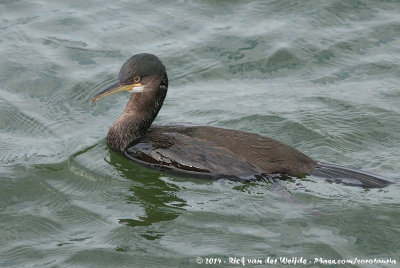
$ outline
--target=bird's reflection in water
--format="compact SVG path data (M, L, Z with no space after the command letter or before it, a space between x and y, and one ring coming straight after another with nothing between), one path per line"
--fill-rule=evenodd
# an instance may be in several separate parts
M166 182L160 178L160 173L142 167L133 163L117 153L111 150L109 152L110 159L106 161L114 167L119 172L121 176L134 182L134 186L130 187L129 190L133 194L127 197L127 201L130 203L140 204L146 214L136 219L131 219L127 218L119 220L119 223L132 227L143 226L149 226L155 223L166 221L171 221L177 218L184 210L183 206L186 206L186 201L176 196L180 190L179 187L171 183ZM147 239L152 240L162 237L162 234L161 234L149 231L141 236Z

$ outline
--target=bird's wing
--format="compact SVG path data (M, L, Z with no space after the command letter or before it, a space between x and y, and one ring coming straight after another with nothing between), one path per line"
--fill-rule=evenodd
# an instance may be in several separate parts
M190 136L184 133L173 131L169 128L159 129L153 129L146 136L130 147L125 152L125 156L138 163L155 168L166 170L193 173L193 175L202 175L217 179L225 176L229 177L234 176L238 178L237 180L248 180L247 176L253 176L262 173L257 167L247 162L232 152L228 149L213 142L199 138Z

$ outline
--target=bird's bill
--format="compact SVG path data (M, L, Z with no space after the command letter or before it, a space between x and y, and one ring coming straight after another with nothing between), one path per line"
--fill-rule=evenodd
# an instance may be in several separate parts
M92 100L92 104L93 103L100 99L113 94L116 93L124 91L138 92L142 92L143 91L143 87L141 83L137 83L129 85L122 85L118 82L116 82L102 91L93 96Z

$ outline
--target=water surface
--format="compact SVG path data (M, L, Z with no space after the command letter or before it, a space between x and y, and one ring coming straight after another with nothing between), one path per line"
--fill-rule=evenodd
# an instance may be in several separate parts
M381 190L368 190L329 183L316 179L282 181L279 186L261 182L246 184L225 181L211 182L172 176L135 165L107 148L105 139L109 126L123 111L129 95L120 93L91 105L91 97L115 80L122 63L133 54L147 52L157 54L167 67L170 83L168 95L156 122L160 124L182 122L244 130L276 138L320 161L342 164L385 175L397 182L400 178L400 4L395 1L123 1L32 1L0 1L0 267L101 267L210 266L196 264L196 257L227 259L231 257L261 258L292 257L335 259L400 259L400 186L395 184Z

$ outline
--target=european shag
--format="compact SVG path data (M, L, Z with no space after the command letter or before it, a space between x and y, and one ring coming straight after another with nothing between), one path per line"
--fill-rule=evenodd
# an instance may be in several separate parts
M179 175L211 179L226 179L238 181L245 181L262 178L317 176L336 182L368 188L383 187L391 183L385 177L346 167L318 162L291 147L271 138L248 132L208 126L171 125L157 126L151 126L159 111L167 94L168 80L166 69L158 57L152 54L142 53L133 56L125 62L121 68L116 82L94 96L92 102L104 97L118 92L127 91L132 93L122 116L113 123L107 135L107 143L110 148L121 153L131 160L145 166Z

